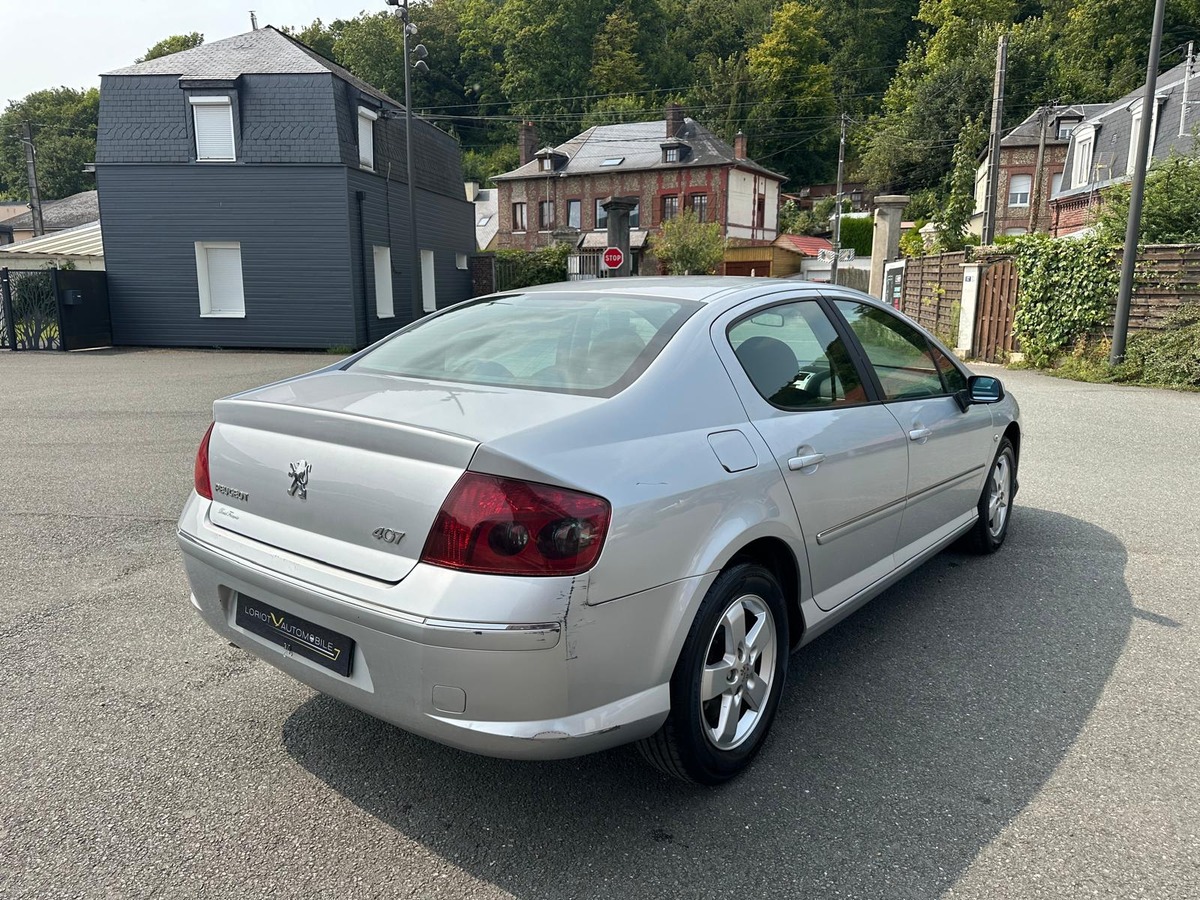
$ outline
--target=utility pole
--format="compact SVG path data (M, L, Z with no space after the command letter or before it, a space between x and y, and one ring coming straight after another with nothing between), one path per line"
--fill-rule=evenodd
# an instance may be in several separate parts
M1155 98L1163 28L1165 0L1156 0L1146 82L1131 185L1130 203L1120 281L1117 299L1110 363L1116 365L1123 360L1125 354L1135 266L1137 255L1146 175L1149 158L1149 139L1155 111Z
M835 208L833 240L833 256L830 269L830 283L836 286L841 248L841 225L843 205L843 181L845 154L846 135L848 116L844 111L841 116L840 136L836 182Z
M397 7L397 14L403 24L403 57L405 102L405 145L407 184L407 199L409 228L410 284L413 322L424 314L420 276L420 257L418 247L416 214L415 177L412 158L413 149L410 68L424 73L430 70L424 60L429 54L423 43L416 45L411 54L417 60L410 65L410 38L417 33L417 26L410 21L409 0L384 0L390 6Z
M1007 34L1001 34L998 41L992 108L987 187L982 235L982 244L986 246L993 243L995 237L997 196L999 177L1000 149L1008 38Z
M31 124L26 121L23 125L24 136L22 140L25 152L27 175L34 235L39 236L44 235L44 224L42 207L36 174L35 153Z
M1039 221L1042 202L1042 192L1044 188L1044 180L1043 176L1045 149L1047 136L1047 120L1049 113L1048 107L1044 105L1039 109L1040 132L1033 188L1031 195L1030 213L1028 231L1033 234L1037 229Z
M1194 41L1189 41L1187 47L1187 65L1185 69L1178 136L1185 136L1186 121L1189 104L1195 102L1190 99L1190 81L1194 73L1195 63Z

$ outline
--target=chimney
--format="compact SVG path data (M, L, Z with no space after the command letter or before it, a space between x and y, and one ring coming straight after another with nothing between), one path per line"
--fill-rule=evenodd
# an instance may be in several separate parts
M471 181L464 182L466 198L468 202L473 202L476 200L479 190L478 182Z
M534 159L537 148L537 135L535 125L531 122L526 121L519 124L519 151L520 165L525 165Z
M667 140L677 137L683 126L684 120L682 107L677 103L674 102L667 105L665 110L666 128L666 134L665 136Z
M747 137L740 129L735 136L734 141L734 158L738 160L743 160L747 159Z

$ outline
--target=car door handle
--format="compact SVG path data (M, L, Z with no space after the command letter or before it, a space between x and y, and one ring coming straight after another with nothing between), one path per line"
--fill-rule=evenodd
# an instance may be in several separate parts
M824 453L813 453L794 457L788 460L788 466L790 470L795 471L816 466L825 461L826 457Z
M918 427L908 432L909 439L915 442L919 442L924 440L931 436L932 432L930 428Z

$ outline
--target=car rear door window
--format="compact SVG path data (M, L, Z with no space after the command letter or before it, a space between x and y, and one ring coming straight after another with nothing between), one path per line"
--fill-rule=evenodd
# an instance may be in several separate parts
M859 373L829 318L816 300L803 300L769 307L736 322L728 331L728 338L740 363L755 388L764 399L782 409L797 410L863 403L868 399Z
M927 340L918 330L887 310L869 305L841 299L834 301L858 340L879 381L887 402L943 395L947 393Z

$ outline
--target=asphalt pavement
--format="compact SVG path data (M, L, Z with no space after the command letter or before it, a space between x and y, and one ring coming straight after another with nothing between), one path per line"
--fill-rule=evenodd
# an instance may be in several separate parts
M328 355L189 351L101 351L80 354L0 353L0 897L835 898L1198 898L1200 886L1200 394L1078 384L1024 372L999 372L1026 416L1020 492L1007 546L986 560L946 552L795 656L774 734L750 772L718 790L687 787L656 775L630 748L552 764L483 759L417 739L315 693L220 640L194 616L174 539L174 520L190 487L194 452L218 396L331 363Z

